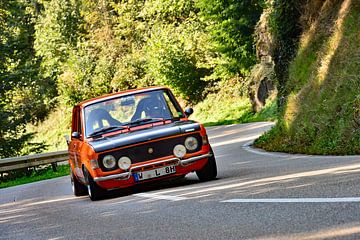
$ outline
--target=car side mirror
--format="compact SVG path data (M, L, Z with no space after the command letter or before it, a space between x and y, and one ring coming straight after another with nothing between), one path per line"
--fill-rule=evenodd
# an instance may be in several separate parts
M191 108L186 108L185 111L186 116L188 117L195 111Z
M80 139L80 133L78 132L72 132L71 137L76 139Z

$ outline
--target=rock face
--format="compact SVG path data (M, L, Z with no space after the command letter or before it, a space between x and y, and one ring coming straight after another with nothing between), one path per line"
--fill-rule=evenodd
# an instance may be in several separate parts
M250 74L248 78L250 83L249 88L249 96L252 104L252 108L253 112L258 112L265 106L267 98L274 98L276 95L276 88L274 82L274 62L272 58L272 52L274 44L274 39L270 31L268 22L271 8L269 8L263 12L257 25L255 30L256 40L256 53L258 62L252 69Z

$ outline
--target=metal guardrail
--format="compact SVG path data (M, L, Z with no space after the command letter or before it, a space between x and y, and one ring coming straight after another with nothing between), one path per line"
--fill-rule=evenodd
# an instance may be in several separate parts
M67 149L62 151L53 152L47 153L30 155L17 157L0 159L0 173L5 172L12 170L22 169L30 167L34 167L42 165L51 164L53 164L59 162L67 161L68 159L68 153Z

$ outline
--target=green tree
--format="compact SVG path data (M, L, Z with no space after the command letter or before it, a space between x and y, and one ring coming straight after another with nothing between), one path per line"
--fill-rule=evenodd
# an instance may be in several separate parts
M39 17L35 26L35 45L36 55L42 59L41 64L41 72L44 78L45 76L52 84L54 89L56 90L56 82L57 78L62 72L62 65L67 60L70 51L76 47L78 39L82 29L79 6L79 1L73 0L52 0L48 1L44 1L43 6L44 9Z
M207 84L204 78L211 73L211 70L206 68L206 63L199 58L204 54L200 50L201 47L193 41L194 35L199 32L195 31L190 31L184 27L185 24L178 27L171 25L161 25L157 30L153 29L153 33L156 33L156 37L150 39L147 48L147 67L148 73L154 80L155 84L160 85L164 85L172 87L178 95L190 102L195 103L203 99L204 96L203 91Z
M85 0L78 1L70 0L52 0L44 4L45 9L37 25L36 40L37 54L43 58L42 66L48 77L57 79L58 89L68 104L72 104L83 99L110 92L151 85L168 85L184 98L196 102L203 99L205 87L215 81L226 80L238 75L243 76L255 60L252 36L255 24L260 15L261 7L258 1L223 2L219 1L157 0L110 1L100 0L95 1Z
M190 102L195 103L203 99L205 95L204 90L208 83L207 81L213 70L216 56L208 47L209 37L205 29L206 25L200 21L197 7L194 1L176 1L167 0L163 1L147 1L142 11L142 15L152 27L150 30L151 34L147 40L144 53L146 57L147 75L153 80L156 85L165 85L169 86L179 95L184 99Z
M223 79L227 79L237 74L244 75L248 72L251 66L255 64L256 61L253 35L255 26L262 12L263 0L232 0L228 1L212 0L197 0L197 5L200 9L200 14L204 22L207 22L207 30L212 37L212 41L213 51L220 53L222 57L215 68L215 74Z
M78 17L81 19L81 28L78 29L79 37L76 45L69 47L66 54L66 59L62 60L61 69L61 73L58 77L58 87L60 95L64 96L66 103L70 105L85 99L107 93L112 92L112 81L117 70L116 64L119 58L124 55L124 48L121 42L115 36L114 21L115 15L113 14L114 10L112 1L106 1L100 0L98 1L81 1L78 7L81 13Z
M25 126L27 122L40 120L45 116L47 107L45 99L48 93L46 85L40 77L38 70L40 61L35 56L35 52L33 47L34 21L37 7L27 1L13 1L1 1L0 6L0 95L0 157L7 157L20 154L22 149L32 137L32 133L25 133ZM34 144L29 148L35 151L42 147L42 144Z

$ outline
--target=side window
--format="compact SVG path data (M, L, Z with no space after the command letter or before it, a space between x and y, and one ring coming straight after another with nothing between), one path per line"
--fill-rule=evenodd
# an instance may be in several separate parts
M77 107L76 106L73 110L72 123L72 132L79 132L81 135L81 128L80 113L80 109Z
M172 117L179 117L183 114L182 113L177 111L170 99L168 95L168 93L167 95L164 91L163 95L167 105L170 110L170 111L172 115Z
M80 113L80 109L78 109L77 114L77 133L78 131L81 135L82 133L82 128L81 125L82 127L81 122Z

